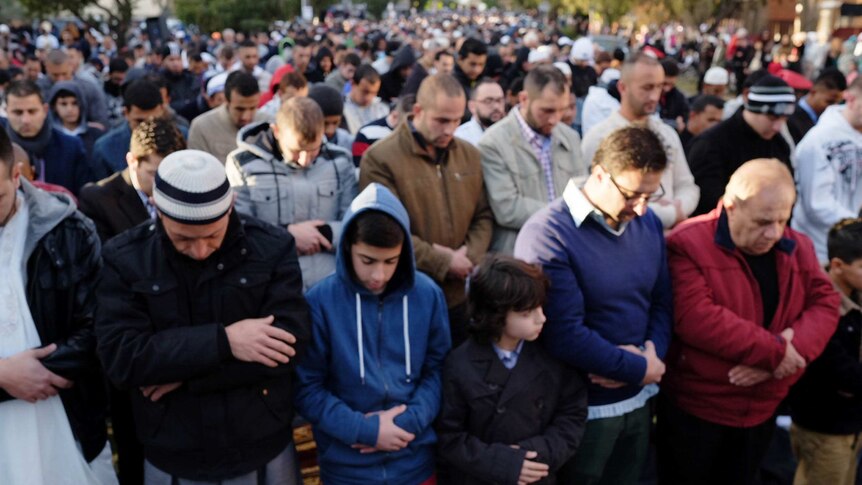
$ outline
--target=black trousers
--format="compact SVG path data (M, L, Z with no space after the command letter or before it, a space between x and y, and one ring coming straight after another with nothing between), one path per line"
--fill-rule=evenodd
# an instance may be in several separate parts
M139 391L125 391L115 388L112 384L108 383L111 422L118 461L119 480L121 485L142 485L144 481L144 454L143 447L137 438L129 392L141 392Z
M660 394L657 415L657 441L658 483L662 485L753 485L758 483L760 466L770 444L776 422L771 418L759 425L748 428L729 427L709 422L686 413L671 403L667 397Z

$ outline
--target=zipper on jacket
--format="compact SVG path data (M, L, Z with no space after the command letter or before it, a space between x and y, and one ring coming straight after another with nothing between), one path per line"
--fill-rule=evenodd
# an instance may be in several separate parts
M445 211L443 215L447 220L449 228L449 233L450 235L455 233L450 203L450 195L448 189L448 185L443 177L442 172L441 163L437 162L436 165L437 173L442 185L442 189L444 196L443 200L445 204L449 210Z
M377 362L384 388L384 407L388 401L388 394L389 388L387 379L382 364L382 359L383 347L382 343L383 331L383 310L384 302L382 297L378 297L377 316L378 331L377 334Z

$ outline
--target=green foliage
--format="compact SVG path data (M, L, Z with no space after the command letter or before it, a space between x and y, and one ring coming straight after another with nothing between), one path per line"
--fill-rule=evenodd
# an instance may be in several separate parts
M272 21L291 19L300 15L300 0L256 0L252 7L247 0L175 0L175 8L177 17L185 23L197 25L202 32L215 32L228 27L247 31L266 30ZM308 3L314 8L316 15L322 13L332 0L316 0Z
M74 16L84 21L88 20L83 11L89 7L93 8L106 19L111 31L117 34L117 44L122 47L125 42L125 35L131 25L133 10L138 0L114 0L114 4L110 8L103 5L97 0L18 0L22 7L31 15L41 17L47 17L65 12L69 12Z

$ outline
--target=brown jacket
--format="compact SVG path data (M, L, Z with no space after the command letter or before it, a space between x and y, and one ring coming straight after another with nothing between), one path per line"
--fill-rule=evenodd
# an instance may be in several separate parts
M465 281L447 277L451 256L432 248L434 243L456 249L466 244L468 257L474 264L478 263L488 250L493 228L493 216L484 191L480 152L468 143L455 138L439 164L414 138L409 123L402 123L392 134L376 143L364 153L360 166L360 191L373 181L388 187L401 201L409 214L412 237L418 269L430 275L443 288L449 307L465 302Z

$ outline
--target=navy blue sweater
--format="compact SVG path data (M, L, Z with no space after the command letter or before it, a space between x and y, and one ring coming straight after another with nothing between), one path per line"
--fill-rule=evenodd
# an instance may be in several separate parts
M623 345L642 346L647 339L653 341L659 358L664 358L670 340L672 320L672 297L662 225L652 211L630 222L620 236L614 236L589 216L578 228L565 201L560 198L532 216L522 228L516 241L515 256L539 264L551 282L545 309L547 320L541 339L553 356L583 372L595 374L627 383L624 387L613 390L591 385L588 393L590 407L620 402L639 393L646 368L646 359L617 347Z

